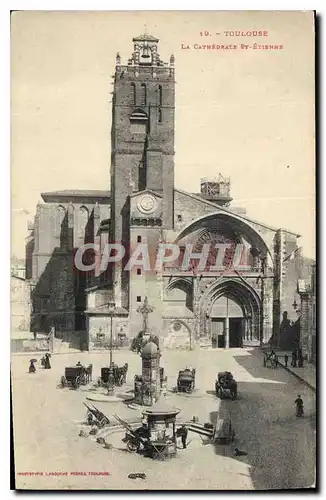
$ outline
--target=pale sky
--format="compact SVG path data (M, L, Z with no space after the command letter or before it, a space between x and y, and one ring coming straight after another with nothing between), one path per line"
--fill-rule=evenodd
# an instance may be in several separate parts
M27 234L27 221L32 220L41 192L68 189L109 189L111 106L111 95L116 53L120 53L124 64L131 55L133 49L132 38L146 31L160 39L158 53L166 63L174 53L176 72L176 127L175 186L191 192L199 192L201 177L222 174L231 178L233 205L246 207L248 216L274 227L282 227L302 235L301 243L306 256L314 258L315 244L314 71L314 39L313 16L311 12L107 12L30 12L15 12L12 17L12 239L12 252L20 257L24 255L24 239ZM284 50L195 50L194 44L254 44L284 45ZM223 35L225 30L268 30L268 37L232 37ZM202 30L212 33L209 37L199 36ZM191 46L191 50L182 50L181 43Z

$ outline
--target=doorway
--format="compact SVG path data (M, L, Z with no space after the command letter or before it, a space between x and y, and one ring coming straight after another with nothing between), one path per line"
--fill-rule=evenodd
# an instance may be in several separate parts
M225 346L225 318L212 318L211 320L212 324L211 327L211 331L212 337L216 336L217 340L217 347L222 348L226 347Z
M241 318L229 318L229 346L230 348L235 347L242 347L243 345L243 318L239 317Z

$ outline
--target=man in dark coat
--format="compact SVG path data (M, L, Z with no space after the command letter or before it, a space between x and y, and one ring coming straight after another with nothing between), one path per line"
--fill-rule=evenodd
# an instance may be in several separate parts
M303 416L303 408L304 404L300 394L297 398L295 401L296 409L296 415L299 416Z
M181 428L179 430L179 436L181 437L181 441L183 446L183 449L186 449L187 445L187 441L188 431L185 425L183 424Z
M287 368L288 362L288 356L286 353L284 356L285 367Z
M303 367L303 356L301 348L299 348L298 351L298 367L301 368Z

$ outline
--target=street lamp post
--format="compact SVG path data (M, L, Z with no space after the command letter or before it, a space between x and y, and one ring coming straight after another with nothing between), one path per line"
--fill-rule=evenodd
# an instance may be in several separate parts
M108 378L108 394L112 394L114 390L114 382L113 361L112 357L113 331L113 316L115 309L115 304L112 300L108 305L109 312L110 318L110 360Z

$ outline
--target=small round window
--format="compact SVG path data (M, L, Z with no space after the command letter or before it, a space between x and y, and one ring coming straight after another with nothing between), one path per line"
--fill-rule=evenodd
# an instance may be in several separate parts
M173 325L173 330L176 332L180 331L181 327L181 323L179 322L175 322Z

